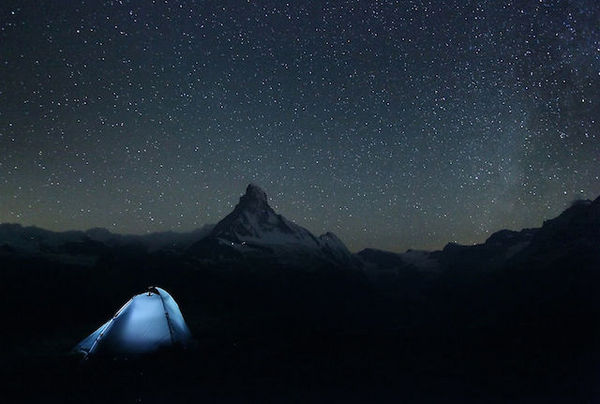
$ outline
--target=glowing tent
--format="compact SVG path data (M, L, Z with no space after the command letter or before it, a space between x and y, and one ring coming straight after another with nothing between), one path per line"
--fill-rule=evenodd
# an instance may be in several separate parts
M137 355L152 352L162 348L176 346L186 346L191 340L191 334L175 301L165 290L157 287L149 287L146 293L139 294L130 299L112 318L76 346L75 350L88 355L102 354L115 355Z

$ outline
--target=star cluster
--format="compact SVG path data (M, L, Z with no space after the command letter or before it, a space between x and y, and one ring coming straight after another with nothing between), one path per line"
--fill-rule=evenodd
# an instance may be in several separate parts
M483 1L222 1L6 1L0 7L0 222L16 222L59 230L105 227L114 232L137 233L166 230L186 231L221 219L233 206L249 181L266 189L274 209L314 232L335 231L354 251L367 246L399 251L409 248L439 248L449 241L465 243L481 242L496 229L538 226L577 198L593 198L600 194L600 4L595 0Z

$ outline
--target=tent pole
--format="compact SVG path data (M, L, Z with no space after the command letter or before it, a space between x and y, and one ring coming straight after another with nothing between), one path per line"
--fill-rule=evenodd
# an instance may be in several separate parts
M124 305L114 314L109 323L100 333L96 338L90 347L89 351L86 354L84 360L88 358L89 354L92 352L98 343L101 337L105 336L104 335L109 329L112 325L117 316L130 304L133 299L134 298L130 298L128 302Z
M172 326L170 320L169 314L166 308L162 295L158 292L159 297L163 306L164 312L166 319L171 339L171 343L174 345L176 341L175 342Z

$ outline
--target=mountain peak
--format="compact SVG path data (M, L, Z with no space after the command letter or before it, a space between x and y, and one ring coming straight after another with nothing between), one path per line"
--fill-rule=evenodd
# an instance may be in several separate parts
M251 183L246 187L246 192L244 196L249 199L263 201L267 204L267 196L264 190L257 185L253 183Z
M233 211L218 223L207 237L243 246L248 245L270 245L299 244L305 247L318 248L320 244L316 237L307 230L289 221L277 213L269 206L267 194L257 185L252 183L247 186L245 194L240 197L240 201L235 207Z
M229 257L237 260L245 253L255 258L266 254L271 259L291 265L305 265L307 259L331 265L353 266L356 264L351 254L341 240L332 233L327 233L317 238L308 230L296 224L277 213L269 206L266 193L256 184L251 183L247 186L245 194L241 196L239 202L232 211L216 225L208 236L190 247L190 251L194 254L207 257Z
M248 209L254 211L270 210L271 209L268 203L268 199L265 191L255 184L251 183L247 186L245 194L241 197L238 205L235 209Z

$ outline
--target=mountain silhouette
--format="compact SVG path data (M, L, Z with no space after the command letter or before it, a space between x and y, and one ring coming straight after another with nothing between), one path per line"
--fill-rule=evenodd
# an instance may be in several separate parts
M441 251L427 251L409 250L403 254L368 248L353 255L336 235L330 232L318 236L274 211L264 190L255 184L249 184L233 210L215 225L208 225L187 233L164 232L141 235L119 235L102 228L79 231L54 232L33 226L25 227L18 224L0 224L0 254L50 255L60 260L73 256L94 256L111 255L111 250L118 249L148 253L165 251L217 263L221 259L240 262L250 259L254 262L269 261L292 267L310 268L321 265L360 268L373 280L384 274L386 278L410 271L440 273L452 270L463 271L492 271L512 266L551 265L555 262L568 260L572 257L588 257L592 261L596 260L600 247L600 199L576 201L558 216L543 223L542 227L519 230L501 230L494 233L483 243L474 245L447 244Z
M422 271L434 269L440 272L452 270L465 271L491 271L503 268L518 266L528 266L553 265L557 262L567 260L573 257L589 256L591 260L599 260L600 248L600 196L593 201L587 200L577 201L555 218L545 221L540 228L523 229L519 231L501 230L494 233L483 243L474 245L447 244L441 251L417 252L410 250L401 254L371 249L365 249L357 253L364 265L372 270L386 271L393 270L405 271L410 269Z
M267 195L260 187L254 184L249 184L232 212L219 222L207 236L190 247L188 251L193 255L208 258L224 258L237 259L249 255L255 258L263 257L267 259L276 259L291 265L299 255L308 259L338 264L355 265L355 260L347 248L339 238L330 232L317 237L308 230L296 224L275 212L269 204Z

